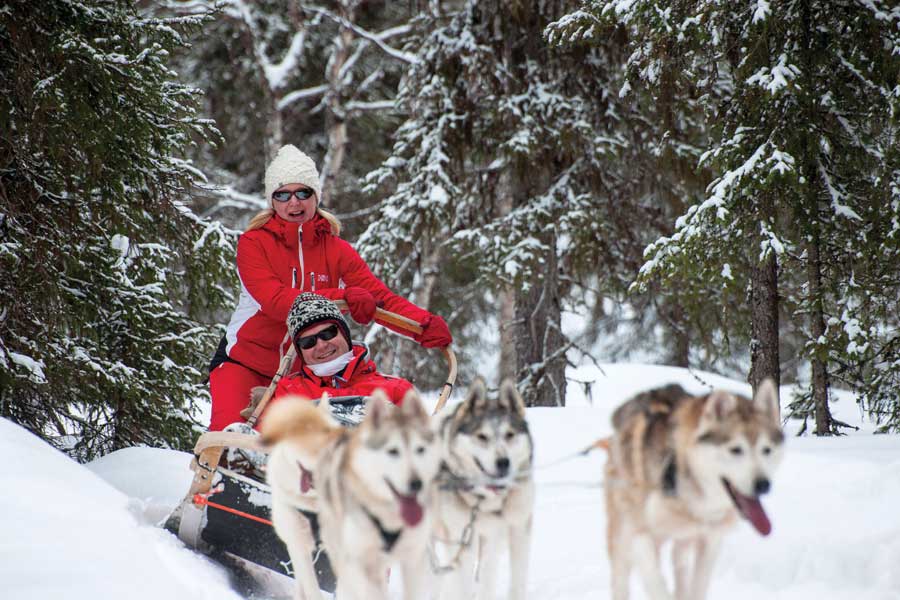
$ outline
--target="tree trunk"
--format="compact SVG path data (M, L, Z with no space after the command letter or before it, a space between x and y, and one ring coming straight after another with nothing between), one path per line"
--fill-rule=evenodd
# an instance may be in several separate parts
M281 112L278 106L279 99L277 94L267 89L266 92L266 98L269 108L265 132L265 142L266 165L270 162L283 144L283 121Z
M810 236L807 251L807 270L809 293L809 310L810 326L812 342L817 346L824 337L826 332L824 316L820 248L818 231ZM817 347L811 358L812 376L812 395L816 425L815 435L830 435L834 433L834 424L828 403L828 380L827 365L821 356ZM818 212L814 207L810 218L818 219ZM817 230L818 227L814 220L813 227Z
M690 367L689 360L690 343L687 324L683 308L679 303L671 299L666 299L662 307L666 317L663 319L664 331L664 342L666 346L666 357L663 364L685 368Z
M499 331L500 343L498 373L498 384L506 379L516 379L517 363L514 332L515 310L515 294L512 286L504 286L499 293L499 302L500 306L499 315Z
M515 382L518 369L514 323L516 318L516 296L514 286L506 285L499 290L499 311L497 316L499 321L499 347L498 386L504 379L511 379ZM506 170L500 176L498 183L498 192L495 201L495 218L502 218L509 214L512 209L512 199L519 192L510 172Z
M812 384L812 396L816 425L815 435L832 435L836 431L828 403L829 387L827 365L821 346L826 334L824 311L825 292L823 288L821 244L822 225L819 209L819 196L817 167L818 155L817 134L810 130L805 137L802 153L802 172L806 181L805 191L807 242L806 246L808 295L807 303L810 322L811 343L815 346L811 356ZM806 91L801 96L806 115L805 122L811 124L819 122L816 99L811 96L810 90L816 89L811 80L815 60L813 44L816 31L814 10L809 0L801 0L800 5L802 28L801 44L804 80Z
M754 264L751 273L751 366L749 378L754 394L763 380L770 377L778 388L780 384L779 329L778 267L776 254L770 251L762 261Z
M126 402L120 397L115 400L115 407L110 425L112 429L110 437L110 444L109 451L114 451L134 446L134 440L130 438L127 432L128 428L132 421Z
M428 240L423 240L423 250L426 254L418 271L421 275L411 294L411 300L420 307L427 309L432 305L433 298L439 279L443 254L441 246L437 245L432 247ZM399 363L398 372L405 374L417 373L420 369L416 365L418 351L410 342L399 347Z
M531 277L513 290L513 317L510 328L517 378L517 384L526 406L564 406L566 389L565 369L567 364L565 353L565 340L561 330L561 309L557 257L557 238L555 229L549 228L537 236L546 251L543 257L543 274L538 271L540 265L535 265ZM483 3L479 5L491 23L502 65L506 71L519 77L506 78L504 94L511 97L524 91L523 84L531 57L539 55L544 48L539 29L529 34L522 33L560 11L554 2L528 3L500 3ZM553 167L551 157L546 157L535 164L533 156L526 161L509 165L501 175L497 195L499 212L507 214L538 194L546 191L552 179ZM500 358L511 362L513 357L506 354ZM502 309L501 322L508 322ZM548 64L548 70L557 66Z
M527 289L516 290L513 332L520 392L527 406L564 406L566 390L565 368L567 364L564 349L564 338L561 332L561 306L559 297L556 252L556 233L547 234L544 241L548 250L545 256L543 277L533 279Z
M334 44L334 50L329 60L326 72L329 89L326 93L325 103L327 107L326 120L328 132L328 149L324 159L321 175L323 196L321 202L327 204L335 188L336 182L344 160L347 138L346 110L343 104L343 87L341 79L341 71L349 57L353 36L351 29L341 27ZM355 15L352 7L344 7L343 17L352 23Z

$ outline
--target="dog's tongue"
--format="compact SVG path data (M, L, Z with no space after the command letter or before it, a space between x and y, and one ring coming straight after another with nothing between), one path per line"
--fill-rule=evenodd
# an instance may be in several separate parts
M300 483L300 487L301 493L307 493L313 486L313 481L311 472L307 470L301 465L298 463L301 472Z
M762 506L758 498L749 497L741 494L732 488L731 490L734 501L739 511L753 526L761 535L765 536L770 533L772 528L771 523Z
M418 502L416 496L404 496L397 493L397 499L400 504L400 510L402 519L407 525L412 527L417 525L422 520L424 512L422 505Z

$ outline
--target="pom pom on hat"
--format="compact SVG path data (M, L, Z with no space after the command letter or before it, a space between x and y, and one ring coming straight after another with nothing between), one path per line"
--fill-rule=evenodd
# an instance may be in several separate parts
M288 332L293 340L306 329L312 325L324 322L335 322L349 344L351 344L351 334L347 323L337 306L330 300L318 294L310 292L304 292L297 296L292 306L287 319Z
M289 144L280 148L266 170L264 184L266 197L271 205L272 199L272 194L282 186L295 183L303 184L315 191L317 199L321 199L321 189L318 171L314 161L307 155L294 146Z

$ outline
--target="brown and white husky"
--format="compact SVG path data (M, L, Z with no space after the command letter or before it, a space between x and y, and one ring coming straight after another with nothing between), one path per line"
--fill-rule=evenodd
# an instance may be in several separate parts
M650 600L704 600L709 585L713 566L724 534L743 516L762 536L769 533L772 527L759 498L770 490L772 477L782 457L784 435L780 426L777 390L771 380L765 380L752 400L720 390L704 396L691 396L676 384L637 395L617 409L613 416L614 433L610 441L605 476L608 546L611 567L613 600L627 600L630 570L636 565ZM668 588L660 564L661 544L671 540L675 580L674 593Z

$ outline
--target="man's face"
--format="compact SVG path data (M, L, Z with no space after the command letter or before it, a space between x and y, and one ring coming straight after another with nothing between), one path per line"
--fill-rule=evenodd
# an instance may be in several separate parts
M300 337L310 337L331 328L336 329L336 334L330 339L325 340L320 337L316 338L315 345L307 349L300 348L300 350L304 363L308 365L315 365L329 361L349 351L349 345L347 341L336 324L332 322L325 322L312 325L301 332Z

